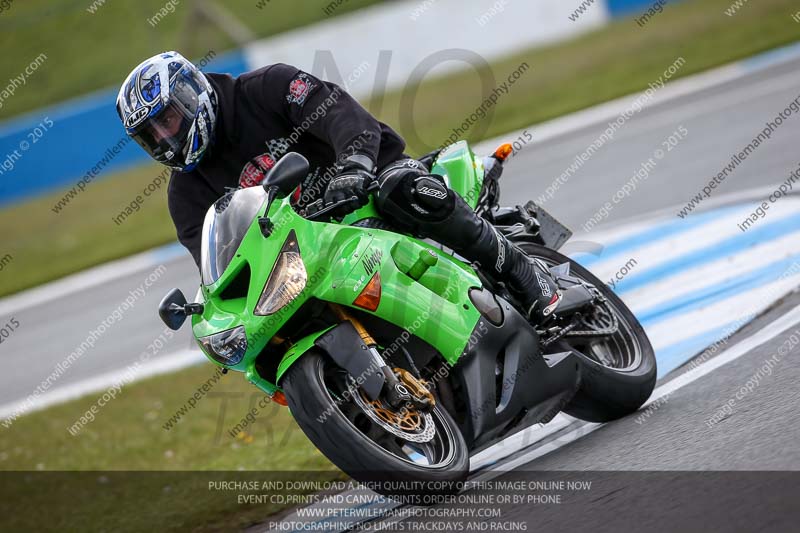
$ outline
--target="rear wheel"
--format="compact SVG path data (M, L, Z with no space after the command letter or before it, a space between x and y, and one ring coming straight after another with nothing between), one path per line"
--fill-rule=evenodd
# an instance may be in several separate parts
M396 412L381 401L370 401L348 373L321 352L310 352L295 363L282 381L291 412L306 435L328 459L356 480L370 483L370 488L384 494L395 496L414 494L450 494L458 491L468 472L469 458L466 444L456 424L445 410L437 404L429 414L411 410Z
M582 366L580 389L563 411L570 415L590 422L604 422L620 418L636 411L649 397L654 389L657 376L657 367L654 351L642 326L630 310L614 292L584 267L565 256L548 248L528 243L518 243L519 247L528 255L542 260L550 267L569 262L571 275L595 287L602 296L603 301L592 310L583 314L579 334L566 334L546 347L545 353L561 352L570 349L577 353ZM604 330L614 333L601 334Z

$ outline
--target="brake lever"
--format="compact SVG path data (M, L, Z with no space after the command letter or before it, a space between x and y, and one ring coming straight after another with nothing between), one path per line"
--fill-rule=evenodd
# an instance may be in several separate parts
M338 202L330 204L324 207L320 210L312 214L305 217L310 220L315 221L325 216L343 206L347 204L350 204L358 206L359 204L359 200L357 196L354 195L349 198L342 200Z

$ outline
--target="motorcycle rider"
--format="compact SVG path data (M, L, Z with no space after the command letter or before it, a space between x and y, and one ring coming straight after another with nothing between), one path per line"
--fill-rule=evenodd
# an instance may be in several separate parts
M201 230L207 209L230 188L260 185L266 173L283 154L293 150L305 156L311 165L310 174L293 197L301 208L321 197L328 203L356 196L362 205L368 201L371 185L377 181L376 204L383 216L399 229L441 242L467 259L478 262L486 273L507 284L521 299L530 317L541 324L549 318L561 301L561 292L544 266L533 261L472 210L460 196L448 188L440 176L431 175L423 163L404 155L405 141L392 129L372 116L342 88L286 64L273 64L234 78L226 74L205 74L177 52L167 52L151 57L133 69L121 87L115 104L126 131L154 160L173 169L168 189L168 205L179 239L200 265Z

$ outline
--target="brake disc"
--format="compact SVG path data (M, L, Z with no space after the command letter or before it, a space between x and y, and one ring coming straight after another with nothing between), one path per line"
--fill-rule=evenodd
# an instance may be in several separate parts
M416 409L404 408L399 412L384 403L382 399L372 400L365 397L363 391L351 382L348 388L354 401L371 420L390 433L409 442L425 443L431 441L435 435L435 426L431 413L423 413ZM401 381L412 391L424 390L429 396L430 394L415 378L403 370L400 374ZM412 381L406 382L410 376Z

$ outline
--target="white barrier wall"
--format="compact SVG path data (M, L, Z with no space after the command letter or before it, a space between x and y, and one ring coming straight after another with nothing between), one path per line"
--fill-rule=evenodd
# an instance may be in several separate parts
M602 25L609 19L607 4L599 0L590 6L574 21L570 19L581 0L404 0L377 4L372 7L283 34L248 46L243 52L251 69L277 62L287 63L342 84L355 96L371 96L379 72L377 89L403 87L414 70L424 64L437 65L426 75L433 76L468 67L463 54L453 53L451 49L464 49L488 61L527 48L560 40ZM339 75L332 68L338 69Z

